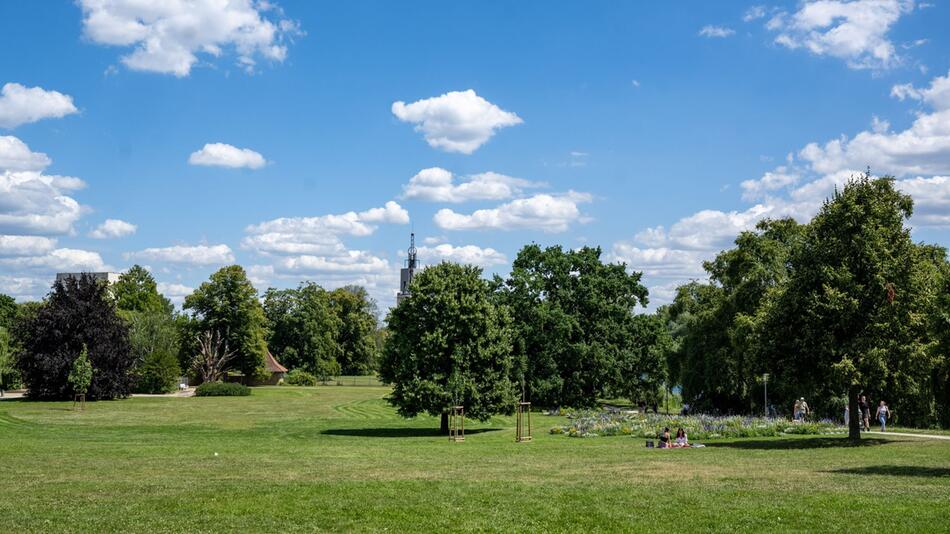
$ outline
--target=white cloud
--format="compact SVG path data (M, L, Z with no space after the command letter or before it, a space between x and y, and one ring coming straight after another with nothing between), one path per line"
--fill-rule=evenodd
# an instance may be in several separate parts
M15 234L59 235L71 233L73 224L81 217L82 208L76 200L64 194L61 189L58 177L44 175L38 172L7 172L0 173L0 233Z
M56 244L56 240L45 237L35 236L9 235L0 235L0 257L13 256L34 256L44 254L53 250Z
M765 173L759 180L746 180L741 183L741 187L743 191L743 199L749 201L757 200L762 198L767 194L771 192L788 186L797 183L800 178L797 174L791 172L784 166L780 166L773 171Z
M766 10L765 6L759 5L755 5L747 9L742 18L746 22L750 22L755 20L760 19L766 16Z
M403 186L403 194L404 198L443 202L458 203L476 200L505 200L521 194L524 188L542 187L545 184L537 183L492 172L486 172L467 176L463 181L455 183L455 177L450 171L437 167L422 170L410 179L409 183Z
M0 266L7 267L17 270L31 270L50 273L61 272L75 272L84 271L91 272L112 271L111 267L104 263L100 255L96 252L77 249L58 248L41 255L0 259Z
M46 154L38 152L31 151L28 146L15 136L0 136L0 171L8 171L12 172L21 171L41 171L51 164L51 160Z
M449 152L471 154L490 139L498 129L520 124L524 121L514 113L506 111L477 95L473 89L463 91L454 91L439 96L421 100L409 104L399 101L392 103L392 112L399 120L416 124L415 130L422 132L430 146Z
M130 69L186 76L198 60L198 54L216 58L233 49L237 56L237 66L252 72L259 56L271 61L281 62L287 57L287 42L301 32L297 23L283 17L282 11L265 2L253 2L249 0L165 0L158 2L135 0L79 0L83 13L83 30L86 37L98 44L135 48L120 60Z
M6 275L0 274L0 293L12 296L19 301L33 301L40 300L50 289L53 281L52 277L38 276Z
M538 194L527 198L517 199L492 209L480 209L468 215L455 212L450 209L441 209L434 215L434 221L440 228L448 230L498 229L506 230L513 229L536 229L548 232L565 232L572 223L583 222L585 218L580 211L578 204L592 202L592 197L586 193L571 192L561 195Z
M123 237L134 234L137 230L137 226L128 222L116 219L107 219L94 230L90 233L90 237L98 239L107 239Z
M71 97L56 91L48 91L38 87L28 88L17 83L6 83L0 91L0 128L6 128L11 129L23 124L35 122L47 118L59 118L78 111L74 105Z
M374 208L358 213L359 221L375 223L404 224L408 224L410 219L407 211L394 201L389 201L382 207Z
M163 295L171 299L178 298L182 298L192 293L194 289L185 285L177 283L173 283L157 282L157 290Z
M735 34L734 30L728 27L709 25L705 25L697 34L701 36L711 38L724 38L729 37Z
M201 149L192 153L189 157L188 162L193 165L214 166L233 168L242 168L259 169L267 163L264 157L256 151L246 148L240 148L224 143L207 143Z
M790 14L783 11L778 13L767 22L766 29L778 32L774 42L791 49L804 48L813 54L821 56L826 55L843 59L852 69L887 69L902 62L893 44L887 36L892 26L904 15L914 9L914 0L819 0L802 3L798 11Z
M920 89L915 88L912 84L901 84L893 86L891 90L891 95L902 101L909 98L910 99L920 100L930 105L937 110L945 110L950 109L950 72L945 76L936 77L932 80L930 86L926 88Z
M897 185L903 192L910 195L914 200L914 213L913 222L920 226L936 226L945 227L950 226L950 176L935 176L930 178L919 177L899 181Z
M663 247L655 248L642 248L628 242L621 241L614 244L611 253L608 257L609 261L626 263L629 270L643 272L645 276L668 278L704 278L705 274L701 262L712 255L707 251L682 250Z
M247 236L242 240L242 247L264 254L297 254L340 255L346 251L339 237L343 235L358 236L366 236L374 233L379 223L398 224L409 224L409 213L395 201L388 201L384 207L374 208L357 213L352 211L342 214L334 214L312 217L286 217L275 219L246 227Z
M474 245L456 246L449 244L440 244L433 247L426 246L418 248L418 254L421 261L430 264L446 261L458 263L475 265L483 268L498 265L506 264L508 260L504 254L492 248L482 248Z
M217 245L181 245L159 248L148 248L140 251L127 253L123 256L127 259L146 261L156 261L170 263L201 265L216 265L233 263L235 258L230 247L224 244Z

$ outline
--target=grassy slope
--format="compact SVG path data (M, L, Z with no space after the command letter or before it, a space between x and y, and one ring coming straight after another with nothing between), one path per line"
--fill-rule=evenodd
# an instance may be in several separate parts
M557 419L535 415L535 442L515 445L510 417L473 425L464 443L454 444L435 434L436 419L400 420L383 401L384 387L329 387L311 388L256 388L250 398L148 398L89 404L84 414L70 411L70 403L0 402L0 527L4 531L163 531L464 530L597 530L750 531L783 530L938 531L950 529L950 442L903 439L865 440L866 445L847 448L841 438L788 438L711 443L706 449L668 451L646 450L640 438L576 439L546 434Z

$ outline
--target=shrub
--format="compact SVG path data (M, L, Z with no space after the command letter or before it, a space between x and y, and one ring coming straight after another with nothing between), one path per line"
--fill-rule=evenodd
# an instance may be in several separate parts
M136 392L153 394L168 393L176 390L181 371L176 357L173 353L159 350L147 355L140 367L137 374Z
M207 382L198 386L195 391L195 396L247 396L251 394L250 388L244 385L236 383L214 382Z
M300 369L294 369L287 374L285 381L288 385L303 386L317 386L317 378L312 374Z

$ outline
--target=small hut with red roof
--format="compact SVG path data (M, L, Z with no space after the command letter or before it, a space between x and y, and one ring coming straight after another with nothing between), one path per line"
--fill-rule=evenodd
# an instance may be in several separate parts
M267 379L258 382L254 385L277 385L286 375L288 370L278 362L268 349L265 356L265 368L267 375Z

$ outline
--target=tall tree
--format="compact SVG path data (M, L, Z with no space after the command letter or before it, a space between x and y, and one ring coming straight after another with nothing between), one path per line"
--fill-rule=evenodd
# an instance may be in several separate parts
M14 298L4 294L0 294L0 326L9 329L13 326L17 313L17 305Z
M235 353L229 368L239 370L247 377L262 376L264 372L264 360L267 347L266 342L265 317L255 289L248 279L243 268L237 265L224 267L212 274L208 282L204 282L190 295L185 298L184 309L192 311L195 318L197 332L215 332L223 338L229 350Z
M802 244L791 254L789 282L765 303L759 327L762 361L767 362L778 383L811 394L818 402L847 394L851 414L858 414L856 399L860 392L880 393L889 383L919 384L923 369L927 380L933 367L927 339L927 322L921 320L921 312L932 305L933 297L920 282L920 253L904 223L912 214L911 198L896 190L891 178L874 179L865 175L852 181L825 203L807 228ZM849 436L859 440L858 417L852 415ZM901 398L891 398L892 405L899 413Z
M171 314L173 307L170 301L158 292L157 285L153 277L149 271L138 265L134 265L126 272L120 275L119 279L110 289L116 301L117 309L130 312Z
M44 305L28 308L17 322L15 336L19 345L17 364L30 397L42 399L68 399L72 393L67 379L74 361L86 345L94 374L87 395L92 399L108 399L125 397L130 394L133 380L132 373L135 359L131 352L127 325L117 314L106 285L84 275L78 279L72 278L56 282Z
M761 302L768 292L787 281L790 251L801 241L804 227L790 219L760 221L755 231L742 232L735 241L735 247L718 254L714 260L703 263L711 279L709 284L692 283L680 287L673 304L666 310L668 318L678 327L676 350L671 362L675 372L674 377L682 385L684 399L700 410L738 412L751 409L759 397L755 395L757 364L755 360L754 321Z
M321 376L336 374L333 369L338 368L337 359L341 351L337 338L341 327L340 320L332 309L330 294L318 285L309 282L300 284L296 289L279 290L271 288L265 294L263 307L268 324L270 349L289 368L299 368Z
M515 352L521 358L527 397L539 405L584 407L596 405L597 397L608 391L617 375L618 364L642 341L628 335L635 330L632 325L634 308L647 303L647 289L640 283L641 273L628 273L623 264L606 264L601 261L599 247L565 251L558 246L545 249L533 244L524 247L515 259L512 272L499 297L510 309L515 321Z
M412 295L391 311L388 318L389 331L380 366L380 377L385 383L394 385L389 401L406 418L425 412L441 418L441 431L448 434L448 412L453 405L464 405L466 416L484 421L495 413L511 413L516 399L514 385L511 380L512 362L509 319L505 311L494 303L488 282L481 278L481 268L450 263L443 263L423 269L413 280Z
M375 302L371 299L364 288L357 286L347 286L330 292L331 307L339 320L339 329L337 339L340 350L338 359L344 375L365 375L375 370L378 353L376 346L377 314Z

